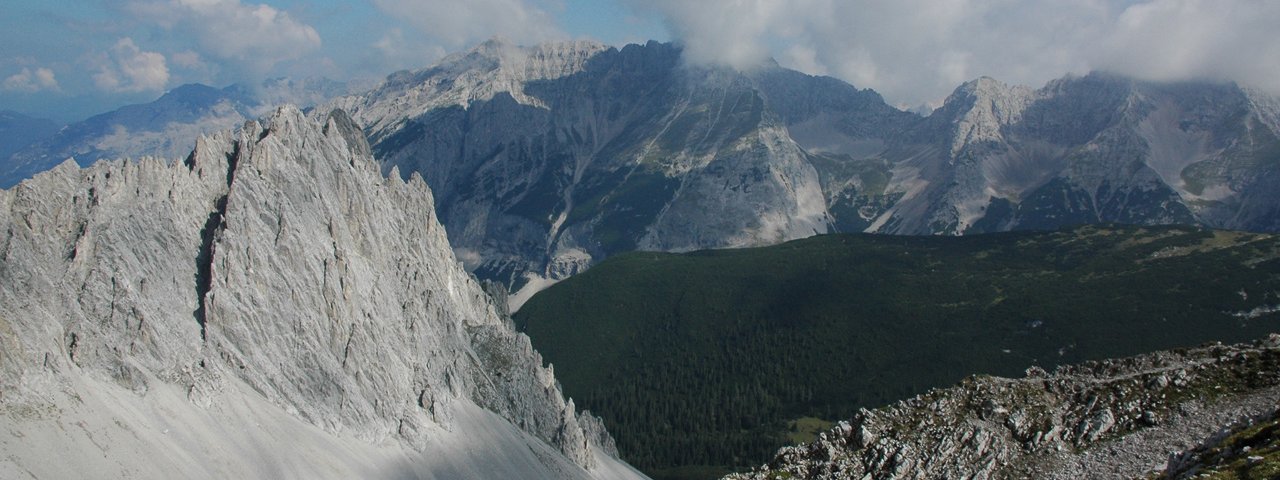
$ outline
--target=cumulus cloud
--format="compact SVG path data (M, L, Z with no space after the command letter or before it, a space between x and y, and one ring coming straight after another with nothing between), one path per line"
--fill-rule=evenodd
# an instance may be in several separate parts
M99 61L98 72L92 76L98 88L110 92L137 92L162 90L167 86L170 76L165 57L160 53L141 50L130 37L120 39Z
M554 19L545 11L522 0L373 0L373 4L380 10L407 23L429 38L442 43L448 48L455 49L473 44L499 33L512 41L530 44L565 36L555 25Z
M1280 21L1280 1L1259 1L1166 0L1135 5L1123 11L1118 17L1114 27L1094 58L1097 67L1120 71L1158 80L1198 78L1235 80L1280 92L1280 36L1275 33Z
M862 87L874 88L893 101L912 105L940 99L962 82L985 74L1010 82L1037 86L1061 75L1103 69L1148 79L1227 78L1280 91L1280 37L1273 33L1280 20L1280 2L1237 0L919 0L888 2L873 0L709 0L694 2L675 0L632 1L636 9L659 12L672 34L685 44L688 60L749 68L772 56L784 65L814 73L827 73Z
M372 44L373 48L380 53L387 64L399 67L405 66L414 67L419 67L424 60L440 58L449 52L443 46L430 42L424 42L423 37L410 37L405 35L404 31L399 28L391 28L384 33L380 40Z
M0 85L4 90L31 93L42 91L50 90L54 91L59 90L59 85L56 79L53 71L47 68L39 67L34 70L25 67L18 73L7 77Z
M757 66L769 57L769 49L766 43L770 36L780 35L802 26L804 18L795 12L796 7L807 8L810 0L791 2L766 0L725 0L694 2L683 0L655 0L644 4L643 8L655 9L665 15L670 32L686 44L686 55L689 60L699 63L722 63L738 68L747 68Z
M265 4L247 4L237 0L166 0L162 1L140 1L129 4L132 13L162 26L191 36L196 42L201 54L225 61L233 61L259 75L282 61L298 59L321 46L321 37L313 27L295 19L286 12Z
M177 52L170 55L170 59L177 65L186 68L199 68L204 66L204 63L198 53L190 50Z

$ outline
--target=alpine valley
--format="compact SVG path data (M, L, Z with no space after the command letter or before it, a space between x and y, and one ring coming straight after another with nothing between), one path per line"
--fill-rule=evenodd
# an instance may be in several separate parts
M1056 79L1036 90L983 77L963 84L927 116L899 110L873 91L765 63L743 70L690 63L679 45L653 42L616 48L585 40L521 46L495 38L420 70L395 72L376 85L280 79L249 87L180 86L149 102L63 126L6 111L0 117L0 348L0 478L707 478L736 471L748 478L1013 478L1061 475L1143 476L1154 468L1176 479L1210 470L1266 474L1276 468L1277 319L1280 312L1280 99L1235 83L1155 83L1102 72Z
M1172 227L1081 227L1050 232L1012 232L966 236L824 235L768 247L683 253L635 252L615 256L534 296L514 319L556 370L567 394L602 417L625 458L656 478L703 478L754 465L786 444L806 440L863 408L879 407L958 382L973 374L1020 376L1026 371L1202 344L1211 341L1247 341L1276 331L1280 310L1280 240L1273 235ZM963 465L990 452L959 449L950 461L945 447L915 443L918 467L952 461ZM888 463L896 444L862 467L879 479L908 460L904 457ZM975 474L904 467L905 478L963 477ZM1060 400L1064 410L1092 410L1087 394ZM899 431L892 441L913 443L934 431ZM1073 430L1081 419L1057 419L1060 429ZM1265 366L1252 366L1243 378L1267 371ZM1160 458L1171 445L1152 447ZM1005 455L1023 448L1011 443Z

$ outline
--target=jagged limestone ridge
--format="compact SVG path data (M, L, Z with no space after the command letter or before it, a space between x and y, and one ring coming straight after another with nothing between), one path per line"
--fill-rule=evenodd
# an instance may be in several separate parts
M319 124L307 120L297 108L285 106L264 122L248 122L241 130L202 137L187 160L169 165L158 159L102 162L80 171L71 161L0 194L0 327L5 348L0 351L0 401L8 408L39 408L72 388L67 377L72 371L113 382L144 396L156 381L183 386L194 404L216 406L230 382L243 382L272 403L316 426L376 443L393 438L420 449L435 431L451 430L454 405L469 401L496 412L535 437L552 444L581 467L591 467L595 448L612 454L612 442L595 419L577 413L526 338L499 317L478 284L457 264L435 215L431 192L420 178L381 177L358 128L339 110Z
M332 105L350 112L353 118L368 128L375 143L407 120L417 117L435 109L451 106L469 107L472 103L490 100L499 93L508 93L521 104L546 107L540 100L525 93L524 88L529 82L561 78L582 71L590 58L609 47L597 42L583 40L547 43L529 47L518 46L500 38L493 38L469 50L449 55L436 64L420 70L395 72L369 92L335 99Z

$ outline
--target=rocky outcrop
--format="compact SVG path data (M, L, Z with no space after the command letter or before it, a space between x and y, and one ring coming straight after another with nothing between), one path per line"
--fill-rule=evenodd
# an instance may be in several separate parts
M1274 412L1280 389L1280 336L1274 336L1250 345L1216 345L1057 368L1052 374L1033 367L1023 379L971 377L955 387L940 389L873 411L864 410L824 434L811 444L782 448L773 460L750 473L730 475L734 479L832 478L1136 478L1165 467L1181 465L1187 455L1168 456L1168 452L1194 445L1229 423Z
M186 160L169 165L159 160L102 162L81 171L71 161L0 194L0 339L0 401L7 430L36 438L12 449L5 468L52 473L36 452L65 450L83 440L58 420L93 410L82 423L90 438L122 438L120 446L104 444L71 455L68 465L151 442L160 430L197 441L157 447L169 457L214 452L212 461L178 470L201 476L275 476L270 469L300 472L287 464L215 457L239 447L237 439L275 435L260 424L286 425L297 433L296 446L262 450L261 455L298 456L297 462L328 466L319 476L382 476L393 466L368 459L394 457L424 477L493 470L547 477L626 476L630 470L612 457L609 436L561 394L551 369L496 310L475 280L457 263L436 216L431 192L419 177L382 176L355 124L339 110L314 123L294 107L283 107L263 122L247 122L240 130L202 137ZM150 471L145 459L121 455L105 477ZM231 415L253 404L250 417ZM374 450L369 458L341 453ZM503 460L514 444L520 453ZM64 411L53 417L30 412Z
M1202 444L1182 452L1171 454L1168 466L1157 478L1175 480L1210 477L1243 478L1273 478L1280 474L1280 409L1267 416L1243 419L1215 434Z

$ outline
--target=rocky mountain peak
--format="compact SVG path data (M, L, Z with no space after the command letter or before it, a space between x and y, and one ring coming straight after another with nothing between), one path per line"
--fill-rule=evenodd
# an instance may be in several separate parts
M334 106L350 111L358 121L374 132L384 131L434 109L455 106L466 108L476 102L488 101L500 94L508 94L519 103L546 108L542 100L525 93L525 86L528 82L561 78L583 71L589 59L610 48L597 42L582 40L545 43L531 47L519 46L495 37L466 51L447 56L435 65L422 70L394 74L369 93L336 100Z
M97 438L110 438L113 451L153 450L154 455L117 455L120 469L196 477L263 477L274 469L306 469L352 477L397 475L507 477L525 474L547 477L629 476L628 469L610 456L612 442L594 417L580 412L561 394L550 367L496 310L477 282L459 265L435 216L434 197L419 176L384 178L355 122L339 110L311 121L297 107L282 106L265 120L200 138L187 160L170 164L159 160L100 162L82 171L69 162L0 193L0 329L4 344L0 358L0 401L7 411L60 411L58 418L75 418ZM57 478L101 456L103 447L37 416L0 417L7 430L31 432L61 432L2 446L24 466ZM39 452L83 452L60 463L42 461ZM166 461L196 454L226 460L199 463ZM277 452L244 451L244 445L285 445ZM265 454L298 459L290 466L259 459ZM139 416L139 405L156 405L159 413Z
M1262 90L1252 87L1242 87L1241 89L1245 95L1249 103L1251 109L1262 123L1272 130L1273 134L1280 136L1280 98L1270 94Z
M967 145L985 142L1003 142L1001 128L1019 122L1023 112L1036 98L1035 91L1026 86L1011 86L989 77L981 77L959 86L944 103L942 110L953 115L954 134L951 141L951 155L956 155Z
M968 95L983 97L989 97L998 95L1006 91L1010 88L1007 84L989 76L981 76L972 80L966 82L957 87L956 92L961 92Z
M524 46L516 44L503 37L498 36L485 41L468 50L450 55L439 61L438 66L465 62L469 59L483 58L508 68L518 68L524 66L535 65L546 68L549 72L566 71L571 73L580 69L583 60L609 48L600 42L585 39L545 42L530 46ZM556 78L555 73L532 74L530 79Z
M481 277L502 282L514 291L528 284L544 285L579 271L605 255L640 248L685 250L711 246L754 245L826 232L828 223L816 175L751 76L730 69L693 67L681 64L679 48L668 44L629 45L618 51L593 42L560 42L522 48L494 40L415 73L394 75L376 90L337 102L363 125L385 171L419 172L438 194L440 215L461 258ZM514 306L531 292L511 296ZM777 94L775 101L782 103L791 95Z

